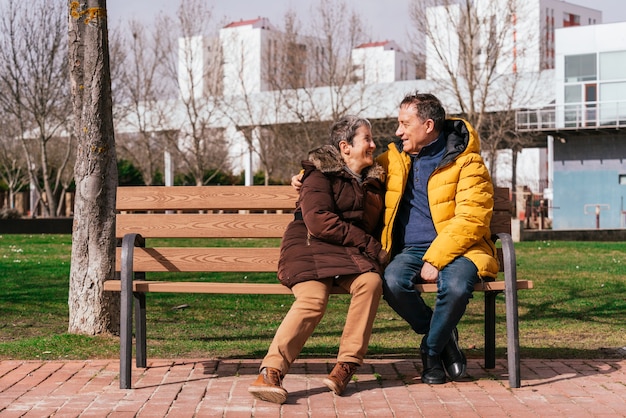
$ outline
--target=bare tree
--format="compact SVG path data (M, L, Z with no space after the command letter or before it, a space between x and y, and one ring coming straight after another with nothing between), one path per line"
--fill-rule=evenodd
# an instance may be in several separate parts
M21 143L30 180L36 187L45 216L59 216L62 209L61 201L69 184L73 143L67 124L69 117L69 91L67 83L67 48L65 28L65 15L62 8L52 7L44 0L35 0L30 3L8 0L0 11L0 89L4 94L0 95L0 108L3 113L11 115L19 126L17 140Z
M449 111L467 119L480 134L482 149L490 166L492 177L496 183L497 150L512 148L514 153L519 151L525 139L516 133L514 114L516 108L527 106L537 87L536 80L527 77L528 69L525 65L533 62L533 45L537 44L537 31L523 27L529 23L517 17L529 15L525 11L529 3L516 0L412 0L410 14L415 30L415 50L426 61L427 77L435 81L438 91L434 92L445 102L454 104Z
M316 7L312 8L308 17L309 26L305 27L308 46L307 57L304 61L308 68L304 69L304 85L298 89L278 89L286 95L282 101L291 113L297 117L299 122L316 121L334 121L349 112L358 114L368 108L377 98L364 96L365 85L355 83L351 59L351 51L367 39L360 16L354 11L349 9L344 0L321 0ZM303 36L298 31L299 24L287 19L285 41L290 42ZM293 65L302 65L296 59L303 54L301 52L294 61L285 56L287 70L298 75L298 68ZM329 102L321 101L317 92L322 88Z
M351 60L351 50L366 39L360 17L356 12L349 10L345 2L340 0L321 0L307 15L308 26L301 25L294 11L288 11L285 16L283 30L278 30L269 25L264 25L265 42L261 45L261 82L257 87L245 73L251 55L245 51L245 45L239 48L240 56L234 58L237 64L230 66L230 73L238 76L238 95L235 103L230 103L228 115L239 128L250 150L256 154L265 173L266 183L270 176L286 178L297 169L297 165L310 149L326 141L330 123L348 113L361 113L377 101L376 97L365 97L366 85L355 82ZM233 45L238 40L230 40Z
M124 118L128 111L127 107L122 105L127 99L128 93L124 85L125 69L126 63L129 59L128 42L125 38L128 32L124 30L128 22L124 20L117 22L117 26L108 26L109 50L113 110L114 124L120 123Z
M171 85L166 82L164 75L164 63L172 52L161 48L162 43L161 38L167 35L157 26L143 24L133 19L128 24L126 36L120 35L121 50L125 51L124 55L117 55L114 64L117 74L118 94L116 98L116 118L120 121L116 135L119 156L133 163L141 173L145 184L151 185L158 171L163 172L163 154L168 145L159 132L167 125L170 103L166 99L173 96Z
M113 326L115 315L111 301L103 292L103 282L112 277L115 269L115 198L117 182L116 152L113 123L107 25L105 4L107 0L68 1L69 17L69 61L73 64L70 68L74 129L78 144L77 158L75 167L76 197L72 243L69 298L69 333L93 335L109 331Z
M158 17L156 26L159 31L169 35L159 39L159 48L169 53L164 60L166 77L176 88L179 93L178 102L179 106L171 112L177 115L170 124L168 149L178 160L182 168L196 185L207 184L221 170L229 170L228 146L221 123L222 114L220 106L222 92L221 75L221 53L219 41L217 37L211 7L201 0L191 0L180 3L175 19L165 16Z
M17 135L17 124L10 115L5 115L0 121L0 180L4 182L8 189L8 198L6 203L9 209L15 209L15 194L28 184L28 174L26 169L27 165L25 161L24 154L20 144L16 139Z
M243 140L244 146L236 150L233 157L251 161L254 154L260 159L264 175L265 183L268 184L272 169L271 156L274 140L273 127L277 119L277 107L273 98L267 94L261 92L267 91L267 78L263 76L259 79L254 72L259 70L267 75L268 68L262 63L259 69L257 61L265 62L264 58L266 54L270 54L270 62L274 61L273 54L275 50L275 39L278 33L268 22L263 22L263 34L269 38L262 40L260 51L247 37L245 33L241 36L237 29L227 28L220 35L220 40L223 51L229 51L223 54L224 69L224 90L232 93L223 97L222 104L225 110L223 115L236 127L237 132L231 132L232 136L239 135Z
M318 85L318 74L322 72L320 63L314 60L314 51L319 49L320 40L301 34L299 30L301 25L294 11L287 11L284 20L284 32L275 42L274 53L267 62L266 76L269 86L274 92L274 104L270 107L275 113L271 116L275 120L284 122L270 124L262 128L260 132L264 133L256 148L262 165L265 171L267 181L270 176L281 179L287 179L299 169L301 160L306 156L308 151L323 142L329 129L330 122L320 122L320 110L312 106L311 99L316 95L313 91ZM304 97L307 102L299 102ZM315 103L321 107L323 103Z

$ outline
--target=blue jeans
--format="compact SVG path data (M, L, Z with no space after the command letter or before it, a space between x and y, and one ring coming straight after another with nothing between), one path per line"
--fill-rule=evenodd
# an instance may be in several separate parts
M434 310L427 305L419 292L414 289L414 284L423 282L420 276L421 269L424 263L422 258L426 250L422 248L408 247L395 256L385 270L383 285L383 295L388 304L409 324L417 334L427 334L426 343L429 355L440 354L465 311L478 278L476 266L466 257L458 257L442 269L439 273L437 284L438 290Z

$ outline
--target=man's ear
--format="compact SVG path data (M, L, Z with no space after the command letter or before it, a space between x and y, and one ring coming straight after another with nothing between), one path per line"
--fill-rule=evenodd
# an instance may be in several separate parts
M426 122L427 128L427 133L430 133L434 131L434 121L432 119L428 119Z

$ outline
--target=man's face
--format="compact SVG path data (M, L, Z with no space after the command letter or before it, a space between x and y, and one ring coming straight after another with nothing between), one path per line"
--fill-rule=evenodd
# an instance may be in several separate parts
M406 105L399 108L398 123L398 127L395 133L403 142L403 150L407 153L412 154L416 154L425 146L431 143L437 137L434 134L434 123L432 119L423 121L416 115L416 107L413 105Z

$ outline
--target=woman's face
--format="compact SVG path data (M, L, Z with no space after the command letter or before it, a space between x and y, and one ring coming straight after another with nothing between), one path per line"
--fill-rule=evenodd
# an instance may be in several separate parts
M366 126L362 126L357 129L351 145L344 142L341 143L341 149L344 160L349 168L359 175L363 169L374 164L374 152L376 148L371 132L370 128Z

